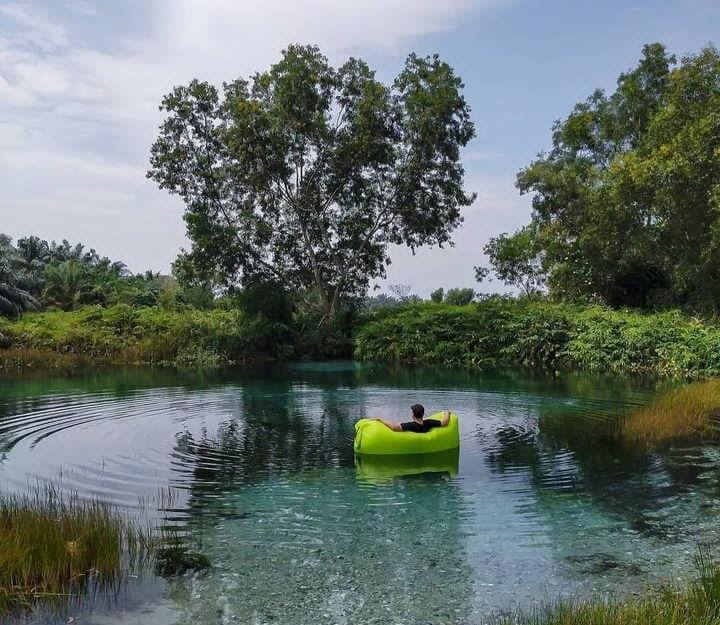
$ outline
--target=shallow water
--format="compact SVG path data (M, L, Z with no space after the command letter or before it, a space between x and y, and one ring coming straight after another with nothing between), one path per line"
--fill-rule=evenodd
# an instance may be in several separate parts
M0 491L20 491L46 480L87 497L98 497L155 523L180 526L213 562L208 573L167 581L146 572L113 597L97 596L59 611L39 610L22 622L65 623L71 615L79 623L275 623L293 625L325 623L484 623L491 614L513 612L563 597L639 592L649 584L691 576L697 545L717 551L720 504L719 453L715 446L677 447L652 454L617 447L602 436L620 415L646 402L658 388L638 382L584 377L551 378L520 373L491 374L363 367L353 363L327 363L203 376L152 370L122 370L72 378L4 381L0 387ZM417 400L431 412L449 407L461 416L461 455L414 468L357 463L352 454L353 422L367 414L402 418Z

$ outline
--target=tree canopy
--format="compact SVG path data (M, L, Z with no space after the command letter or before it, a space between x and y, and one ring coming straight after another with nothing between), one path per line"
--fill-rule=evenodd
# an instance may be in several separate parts
M550 293L563 298L599 300L613 305L650 306L681 305L715 309L720 302L720 56L713 46L678 61L660 44L645 45L637 67L619 76L616 90L609 96L599 89L553 126L552 147L519 173L517 183L521 193L532 193L532 223L534 259L547 274ZM501 240L507 251L508 240Z
M193 247L179 259L187 274L230 289L249 283L275 282L320 304L325 317L332 317L342 301L363 296L371 279L384 277L390 243L413 247L450 244L452 231L462 222L461 208L470 204L474 196L464 191L460 150L475 135L469 108L462 94L463 84L451 67L436 56L422 58L412 53L392 85L382 84L364 61L353 58L333 69L317 47L291 45L268 71L224 84L221 90L198 79L176 88L161 101L166 116L151 150L149 177L184 201L187 231Z
M45 241L36 236L21 238L14 244L9 236L0 234L0 315L15 317L25 311L48 307L70 310L88 304L109 305L119 303L141 306L159 304L162 295L167 297L175 282L172 278L151 272L132 274L123 263L100 255L93 249L81 244L71 245L66 239L60 243ZM187 293L175 287L177 299L181 300Z
M489 240L483 250L490 259L495 275L507 285L511 285L521 290L524 295L531 295L541 291L546 279L542 266L542 253L539 248L535 228L531 224L518 230L512 235L502 234ZM488 277L489 269L482 267L475 267L476 280L481 282Z

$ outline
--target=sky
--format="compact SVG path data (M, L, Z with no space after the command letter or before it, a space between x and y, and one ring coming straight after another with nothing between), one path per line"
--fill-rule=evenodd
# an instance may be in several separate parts
M80 241L136 271L168 271L181 246L189 247L182 218L183 204L146 179L149 149L161 120L159 101L173 86L197 78L218 84L268 68L288 43L316 43L335 65L352 55L364 58L388 83L399 72L408 53L439 54L462 76L478 135L464 151L467 190L477 192L477 201L464 211L465 222L454 234L454 248L392 249L388 278L379 285L404 284L423 297L436 287L472 287L484 292L505 290L500 283L477 285L472 267L488 263L481 250L489 238L523 225L530 217L530 197L520 196L514 185L516 173L550 145L551 124L597 88L612 90L618 75L636 64L644 44L659 40L678 56L694 53L707 44L720 44L720 0L261 0L126 0L122 2L78 0L21 2L0 0L0 231L15 238L35 234L46 239Z

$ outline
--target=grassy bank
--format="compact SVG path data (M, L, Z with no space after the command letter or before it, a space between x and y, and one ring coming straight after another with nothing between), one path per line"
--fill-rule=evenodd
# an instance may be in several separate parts
M520 617L501 621L501 625L715 625L720 622L720 567L700 557L699 561L700 577L686 589L667 588L639 599L621 602L599 601L565 605L529 616Z
M355 356L363 360L477 368L519 366L558 370L627 373L699 378L720 374L720 326L674 311L652 314L524 300L492 299L466 306L426 303L377 310L356 324ZM182 310L118 305L107 308L93 306L70 312L28 313L15 322L0 318L0 368L68 369L86 364L154 364L194 367L214 367L267 359L348 357L348 330L323 331L315 322L282 324L234 309Z
M122 580L123 575L136 559L149 552L150 546L148 535L130 522L114 513L109 506L96 502L85 502L74 497L62 496L51 487L39 488L28 496L0 496L0 613L32 606L35 601L43 599L63 599L93 589L111 589Z
M69 312L58 311L26 314L17 321L0 320L0 335L4 336L4 349L0 349L0 368L35 367L63 369L88 363L129 364L154 364L215 367L257 359L282 357L292 350L292 335L285 325L246 315L237 310L167 310L157 307L134 308L126 305L117 305L109 308L89 307Z
M720 374L720 326L693 318L676 311L651 314L613 310L602 307L585 307L536 301L497 298L461 307L427 303L380 311L357 332L356 356L363 360L471 367L524 366L558 370L648 374L664 376L701 377Z

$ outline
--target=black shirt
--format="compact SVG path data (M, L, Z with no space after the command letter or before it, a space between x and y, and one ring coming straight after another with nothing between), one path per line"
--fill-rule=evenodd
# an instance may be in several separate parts
M414 421L409 422L401 423L401 427L403 431L407 431L419 433L425 433L435 427L439 427L443 425L440 421L432 419L424 419L422 425Z

